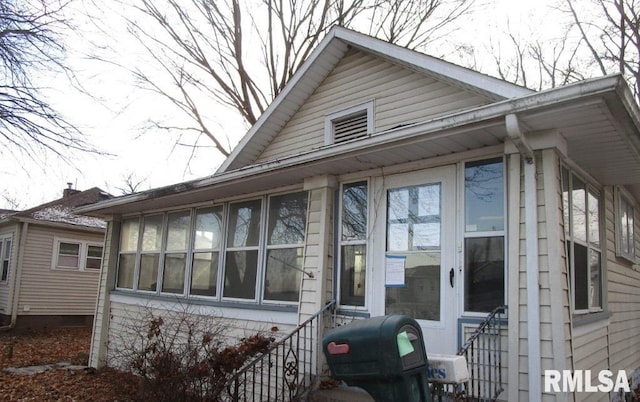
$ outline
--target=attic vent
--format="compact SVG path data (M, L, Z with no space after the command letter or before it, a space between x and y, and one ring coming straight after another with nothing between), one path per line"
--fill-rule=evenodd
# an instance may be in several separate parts
M332 121L333 125L334 143L340 143L366 136L367 134L367 111L363 110L354 114Z
M373 101L366 104L356 106L327 116L325 123L325 142L327 145L332 144L338 144L364 137L373 132Z

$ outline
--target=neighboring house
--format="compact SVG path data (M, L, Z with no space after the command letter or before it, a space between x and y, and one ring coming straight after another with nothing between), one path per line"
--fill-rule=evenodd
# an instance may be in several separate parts
M143 308L153 307L161 312L192 306L196 312L225 318L239 333L276 326L285 334L335 298L338 318L344 321L393 313L406 313L420 322L428 353L455 353L478 323L496 306L508 305L502 344L503 400L540 400L544 370L590 370L595 384L599 370L630 370L640 367L640 281L636 211L640 206L640 112L621 75L596 78L539 93L342 28L333 28L216 173L211 177L108 200L76 210L107 219L106 249L90 361L95 367L107 363L115 335ZM585 394L547 394L544 400L582 400ZM610 395L595 393L587 397L606 401Z
M63 193L63 198L23 211L10 211L0 216L0 317L2 328L32 329L65 325L91 325L95 310L103 253L105 222L96 218L72 213L73 208L111 198L111 196L98 188L81 191L66 188Z

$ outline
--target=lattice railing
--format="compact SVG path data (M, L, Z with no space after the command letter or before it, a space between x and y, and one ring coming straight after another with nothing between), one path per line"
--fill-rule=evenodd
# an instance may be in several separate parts
M273 401L293 401L300 400L312 384L317 374L318 354L320 330L326 327L324 320L328 318L326 313L334 308L336 301L330 301L322 309L301 324L291 333L270 347L268 351L254 359L237 372L227 384L230 400L235 402L244 401L264 402Z

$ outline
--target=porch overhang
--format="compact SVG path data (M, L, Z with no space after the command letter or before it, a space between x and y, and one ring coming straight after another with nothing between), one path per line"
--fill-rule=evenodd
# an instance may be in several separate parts
M526 132L556 131L566 140L568 157L603 185L625 185L634 196L640 199L640 113L631 93L621 76L615 75L585 81L464 111L422 122L410 124L346 143L323 147L312 151L216 174L205 178L120 197L77 208L76 213L103 217L137 213L208 202L213 203L229 198L290 185L302 184L305 178L322 175L340 175L377 168L381 168L503 144L508 137L504 118L510 114L515 114Z

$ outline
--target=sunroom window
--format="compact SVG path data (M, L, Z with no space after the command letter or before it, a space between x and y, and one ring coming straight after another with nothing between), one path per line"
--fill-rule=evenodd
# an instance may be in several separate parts
M122 222L116 288L182 296L214 299L219 301L288 304L297 302L299 298L306 228L308 192L299 192L228 203L211 207L202 207L126 219Z
M7 236L3 237L0 237L0 281L7 281L9 272L10 261L12 240L12 236Z
M602 310L602 249L600 233L601 227L601 216L600 209L601 197L599 192L567 168L562 167L562 183L563 191L562 196L567 257L571 275L573 306L574 312L585 312Z
M616 196L616 248L618 256L625 258L632 262L636 262L635 229L635 213L632 199L623 189L618 187L615 194Z

